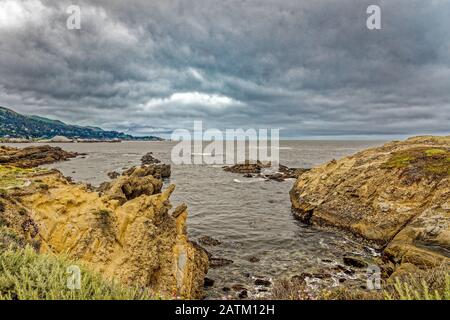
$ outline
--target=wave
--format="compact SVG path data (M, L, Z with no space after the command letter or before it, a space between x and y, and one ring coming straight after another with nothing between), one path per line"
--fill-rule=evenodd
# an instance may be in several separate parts
M266 179L262 178L246 178L246 180L242 180L236 179L232 180L236 183L254 183L266 181Z

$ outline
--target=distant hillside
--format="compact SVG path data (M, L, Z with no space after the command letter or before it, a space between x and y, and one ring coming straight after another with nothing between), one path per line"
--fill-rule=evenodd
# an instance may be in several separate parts
M96 127L85 127L74 125L69 125L57 120L53 120L38 116L28 116L20 114L4 107L0 107L0 137L35 139L40 138L51 138L57 136L64 136L70 138L92 139L105 140L117 139L126 140L162 140L161 138L152 136L140 137L136 137L116 131L106 131Z

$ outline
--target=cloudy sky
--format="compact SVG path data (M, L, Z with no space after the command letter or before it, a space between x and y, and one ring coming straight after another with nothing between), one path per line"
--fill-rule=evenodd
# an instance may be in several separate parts
M450 0L310 0L96 0L92 1L0 0L0 105L25 113L37 114L81 125L94 125L140 135L166 133L177 128L192 128L194 120L203 120L205 128L280 128L282 136L307 138L322 137L393 137L421 134L442 134L450 132ZM367 8L371 3L381 6L382 30L368 30L366 26ZM67 30L67 7L72 4L81 7L81 30Z

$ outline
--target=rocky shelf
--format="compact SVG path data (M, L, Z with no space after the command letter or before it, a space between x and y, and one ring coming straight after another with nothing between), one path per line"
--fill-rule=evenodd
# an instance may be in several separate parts
M402 273L444 265L450 266L450 137L437 137L426 136L411 138L405 141L388 143L380 147L362 151L339 160L334 160L315 168L299 177L290 193L293 215L305 223L344 230L369 241L382 250L383 261L394 265L395 272L390 277L398 276Z

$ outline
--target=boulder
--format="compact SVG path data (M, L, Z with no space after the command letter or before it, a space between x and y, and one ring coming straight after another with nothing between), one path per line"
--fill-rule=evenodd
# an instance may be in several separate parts
M305 223L336 228L350 232L369 241L383 250L383 256L396 263L412 263L423 268L450 262L450 137L440 137L426 136L411 138L407 140L388 143L380 147L365 150L339 160L335 160L315 168L301 175L297 180L290 193L293 215Z
M147 176L153 176L156 178L161 179L165 179L170 177L171 175L171 167L170 165L162 164L156 164L152 165L145 165L138 167L133 167L124 171L122 174L124 176L140 177Z

